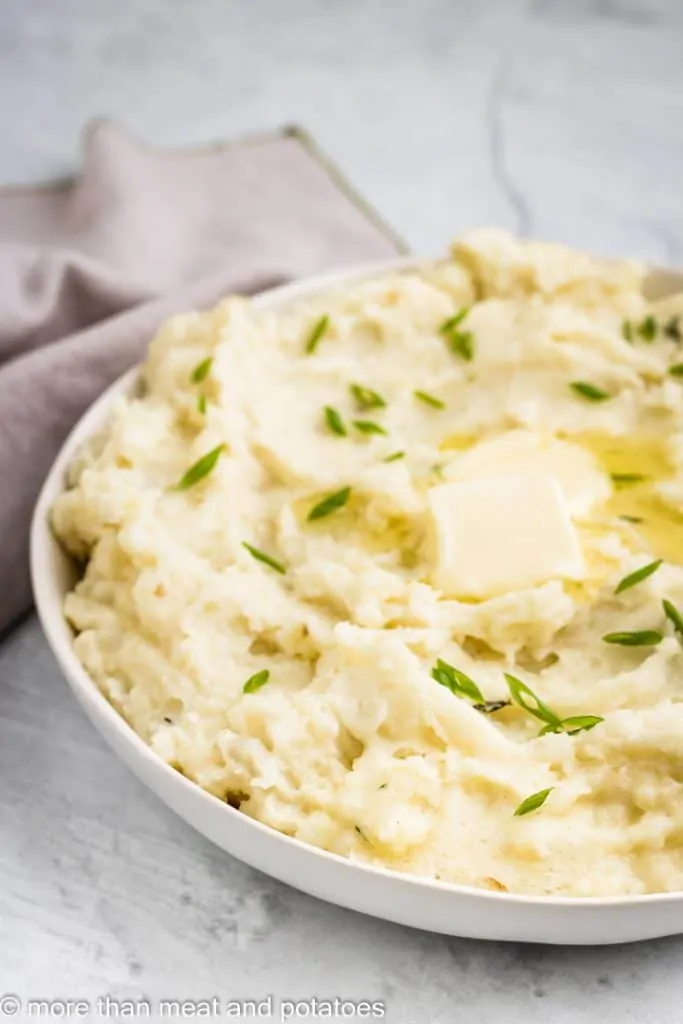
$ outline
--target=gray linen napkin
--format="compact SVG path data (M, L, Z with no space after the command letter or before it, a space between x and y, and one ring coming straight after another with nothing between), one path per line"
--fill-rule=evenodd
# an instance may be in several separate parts
M151 335L167 316L183 309L208 307L228 292L253 293L285 280L356 262L390 258L403 250L400 242L349 189L299 129L287 129L278 135L175 154L146 150L110 122L98 122L86 131L83 172L79 179L39 189L0 189L0 632L29 607L28 534L31 511L43 479L59 447L75 420L109 383L140 358Z

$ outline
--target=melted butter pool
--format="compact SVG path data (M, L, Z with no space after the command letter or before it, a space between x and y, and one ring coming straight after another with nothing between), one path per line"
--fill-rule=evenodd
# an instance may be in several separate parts
M642 536L655 556L677 564L683 564L683 514L667 503L657 494L656 485L674 476L674 467L667 454L667 438L650 434L619 437L597 433L586 432L566 438L592 453L604 471L612 476L614 491L605 508L607 516L620 517Z
M613 494L604 508L605 518L614 519L622 517L625 528L636 531L654 555L670 562L683 565L683 513L663 500L657 493L657 484L673 477L675 468L668 455L666 434L643 433L619 437L599 432L585 432L565 436L564 439L581 446L594 456L602 469L613 478ZM461 433L447 436L438 447L445 453L462 453L474 446L479 439L473 434Z
M464 452L475 445L482 439L471 433L456 433L446 437L439 445L439 450L443 452Z
M640 548L635 538L640 536L644 546L655 556L675 564L683 565L683 513L663 500L657 492L657 484L673 477L676 469L667 452L667 435L637 434L622 437L596 432L585 432L558 436L591 452L603 471L613 479L612 495L591 521L584 521L582 529L586 535L622 527L626 544L630 536L635 549ZM354 496L346 507L317 523L305 523L308 530L321 530L336 537L354 540L368 551L376 553L396 553L403 567L414 569L424 557L424 526L409 518L388 516L375 522L369 521L362 503ZM458 433L447 436L439 445L440 451L456 455L472 448L482 439L471 433ZM589 579L598 584L614 566L609 558L602 559L594 551ZM302 526L310 509L323 494L296 501L293 508ZM440 480L437 474L430 474L423 482L425 493Z
M366 551L375 554L394 554L403 568L412 569L418 564L424 539L424 529L420 522L408 517L392 515L369 518L363 501L353 494L347 505L328 516L312 523L308 521L307 516L314 504L325 496L321 493L311 498L299 499L293 504L293 509L300 525L312 535L323 534L345 542L356 543Z

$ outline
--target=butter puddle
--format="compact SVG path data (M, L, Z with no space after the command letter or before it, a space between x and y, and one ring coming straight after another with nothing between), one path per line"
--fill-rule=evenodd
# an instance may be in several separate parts
M604 472L613 477L636 478L613 481L613 494L601 509L597 520L582 522L581 529L586 536L598 536L622 525L626 544L628 535L635 541L634 532L654 555L674 564L683 565L683 512L668 504L656 493L657 484L674 476L675 468L667 453L667 437L641 434L620 437L596 432L585 432L558 436L583 448L592 454ZM368 520L362 503L355 495L347 506L320 524L306 524L308 529L319 530L357 542L370 553L394 553L404 568L415 569L424 558L424 528L410 517L389 516L373 523ZM589 560L587 580L567 586L578 595L589 584L599 585L603 578L613 567L611 560L593 551ZM439 446L440 451L455 455L468 451L481 440L471 433L460 433L447 436ZM293 507L302 526L316 498L299 499ZM422 483L425 492L440 481L439 474L431 474Z
M443 452L464 452L476 445L483 438L471 433L455 433L445 438L439 445L439 450Z
M657 494L655 485L674 476L674 467L667 454L667 438L650 435L636 435L620 437L598 433L587 432L567 437L572 441L580 445L593 454L604 471L612 476L637 477L633 480L615 481L613 493L605 507L606 515L614 517L624 517L625 523L640 534L655 555L675 564L683 564L683 514L667 503Z
M370 554L393 554L401 567L412 570L419 564L424 540L424 527L418 520L407 516L389 515L368 517L366 503L359 495L353 495L347 505L327 517L314 522L307 521L309 510L325 495L319 494L313 497L297 499L292 506L298 522L311 536L327 535L337 540L357 545Z
M625 529L636 531L653 554L675 564L683 564L683 513L663 500L657 493L657 484L674 476L675 468L667 454L667 437L648 433L620 437L598 432L584 432L579 434L559 435L563 439L581 446L593 455L604 472L612 476L637 477L633 480L613 480L613 493L603 509L605 519L614 520L622 517ZM441 451L454 454L463 453L477 444L480 439L469 432L447 436L439 446Z

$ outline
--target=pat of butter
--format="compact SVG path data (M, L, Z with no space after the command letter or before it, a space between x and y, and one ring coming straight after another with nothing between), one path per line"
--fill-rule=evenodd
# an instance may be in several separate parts
M448 596L483 599L561 578L581 578L583 574L583 558L567 502L556 479L547 473L519 473L448 483L434 487L429 495L433 524L435 563L433 578L434 584Z
M502 472L550 474L555 477L569 505L572 515L582 516L589 512L592 507L609 499L612 489L609 479L601 470L592 454L572 442L522 429L516 429L481 442L458 458L447 469L448 480L460 480L496 476Z

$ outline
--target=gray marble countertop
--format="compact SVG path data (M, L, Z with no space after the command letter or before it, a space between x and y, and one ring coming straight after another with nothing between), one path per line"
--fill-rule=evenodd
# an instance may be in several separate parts
M51 178L74 169L81 126L90 117L109 114L155 145L181 145L251 133L296 121L306 127L365 195L417 252L437 252L458 229L492 222L604 252L627 252L661 263L683 263L683 60L683 4L676 0L300 0L193 0L30 0L1 0L0 9L1 182ZM28 997L113 998L332 998L384 1000L390 1024L586 1022L601 1014L618 1024L680 1024L682 937L629 947L588 950L487 944L414 932L328 906L263 877L209 845L147 792L103 745L72 699L33 619L29 619L0 644L0 991Z

